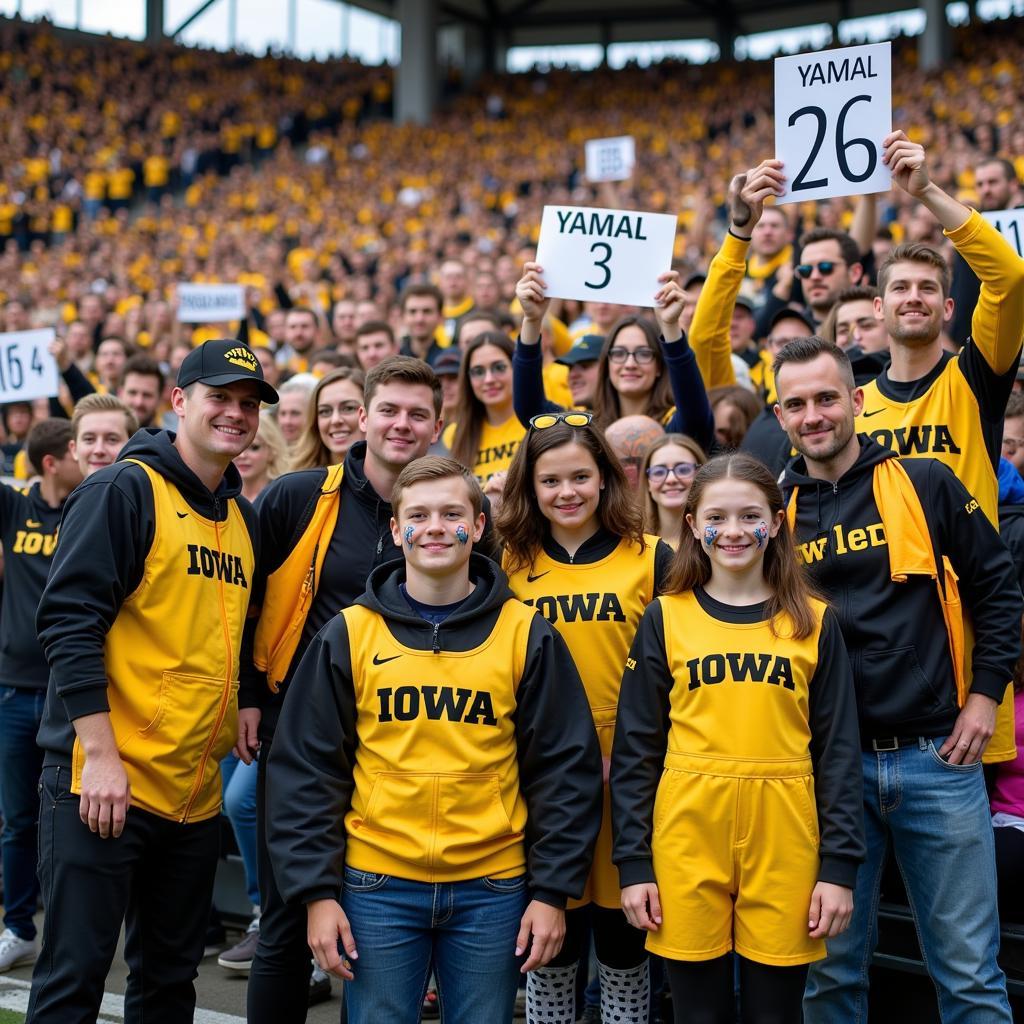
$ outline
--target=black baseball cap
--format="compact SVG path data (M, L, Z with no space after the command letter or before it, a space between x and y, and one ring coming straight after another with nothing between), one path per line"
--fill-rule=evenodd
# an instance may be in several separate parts
M178 387L184 388L193 383L200 382L212 387L222 386L239 381L253 380L257 382L261 401L275 405L279 399L277 392L264 378L262 366L250 347L235 339L209 340L191 351L181 363L176 382Z
M434 360L432 364L435 373L438 377L458 375L460 369L462 358L461 351L450 347L442 351Z
M769 326L768 334L770 335L778 323L786 319L796 320L803 323L813 335L818 333L818 327L806 314L799 310L792 307L787 306L776 312L771 319Z
M576 340L569 350L555 360L555 362L567 366L571 366L581 362L598 360L604 343L604 336L596 334L586 334Z

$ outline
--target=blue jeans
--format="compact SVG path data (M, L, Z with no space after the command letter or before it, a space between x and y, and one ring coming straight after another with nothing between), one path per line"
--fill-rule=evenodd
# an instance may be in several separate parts
M990 812L980 763L968 766L950 765L937 756L943 740L925 741L892 752L863 754L864 796L867 859L858 872L852 921L846 933L827 942L828 958L811 965L804 1002L804 1024L862 1024L867 1020L868 970L878 937L877 917L880 886L887 848L891 847L904 880L926 965L937 990L942 1024L1012 1024L1004 976L995 959L1000 945L996 876Z
M354 980L344 987L350 1024L417 1024L431 971L436 977L441 1015L446 1024L511 1024L522 958L515 957L516 937L528 900L525 876L509 879L484 878L452 883L425 883L345 868L342 905L350 923L359 957L353 963Z
M43 756L36 740L46 694L43 690L2 686L0 690L0 809L3 815L3 831L1 840L5 911L4 925L25 940L33 940L37 934L33 918L38 902L39 886L37 878L38 844L39 785Z
M260 904L256 829L258 764L255 759L247 766L232 753L221 761L224 812L229 818L244 868L246 882L247 898L254 907Z

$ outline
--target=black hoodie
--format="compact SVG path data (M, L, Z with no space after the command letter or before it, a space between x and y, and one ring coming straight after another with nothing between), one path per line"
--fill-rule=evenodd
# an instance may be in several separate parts
M782 484L787 491L798 486L795 539L813 577L837 613L854 672L862 741L894 736L940 737L949 733L958 714L955 681L944 620L934 580L914 575L904 583L891 582L889 554L873 492L874 467L894 454L862 435L858 460L836 483L808 477L803 457L790 464ZM938 563L945 554L959 577L960 599L974 626L971 691L1001 701L1018 655L1022 601L1009 551L969 493L947 467L932 458L901 461L920 498Z
M144 463L172 482L195 513L216 523L227 520L230 499L238 500L258 559L256 514L241 494L241 477L232 463L213 494L184 462L173 444L175 434L149 427L138 431L122 450L119 461L94 473L75 489L65 504L58 544L46 587L39 604L35 625L50 668L49 689L38 741L47 752L47 764L69 764L74 737L71 719L109 710L104 649L105 638L126 598L140 585L154 535L155 516L152 486L143 468L122 460L130 458Z
M344 821L354 794L353 772L359 740L359 719L373 710L357 706L353 679L360 669L352 664L346 617L339 615L331 619L310 644L293 675L273 743L268 776L268 844L276 880L285 899L302 903L324 898L339 899L346 840ZM589 872L601 819L602 793L600 752L583 685L563 640L539 614L531 621L525 665L515 687L515 736L520 790L527 806L527 877L534 898L563 907L568 896L580 896ZM399 587L406 577L404 560L380 566L371 574L365 594L355 603L381 615L389 632L405 647L425 652L475 650L492 634L504 604L515 599L499 566L474 552L468 568L476 589L440 626L434 626L412 611Z

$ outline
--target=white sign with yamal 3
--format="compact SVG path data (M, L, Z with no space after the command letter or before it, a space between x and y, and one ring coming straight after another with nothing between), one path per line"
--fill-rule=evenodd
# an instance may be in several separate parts
M624 136L590 140L585 143L586 177L590 182L600 182L626 180L632 175L635 163L635 142L633 136Z
M30 401L37 398L52 397L58 395L59 373L55 359L49 352L49 347L55 339L55 331L51 328L17 332L0 333L0 404L18 401Z
M891 171L882 161L882 140L891 132L891 44L887 42L777 58L775 62L775 124L776 158L783 161L787 192L778 201L782 203L888 191L891 186Z
M202 284L182 283L177 286L178 306L178 320L183 323L223 322L244 319L246 315L244 293L244 286L233 284Z
M549 296L580 300L650 307L659 288L658 276L671 268L677 221L676 216L644 212L562 206L545 206L543 212L537 255Z
M1000 211L986 212L982 215L993 224L1010 244L1019 257L1024 257L1024 207Z

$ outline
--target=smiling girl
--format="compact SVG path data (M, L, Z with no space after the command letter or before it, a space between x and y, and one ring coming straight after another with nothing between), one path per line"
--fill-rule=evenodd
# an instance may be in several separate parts
M646 485L644 500L644 529L660 537L674 549L678 547L683 523L683 514L690 488L697 470L707 461L707 456L697 443L684 435L672 433L658 438L647 451L640 468L640 478Z
M325 467L342 462L352 443L363 440L365 435L359 426L359 411L363 401L364 374L360 370L350 367L339 367L325 375L314 388L307 407L305 426L295 449L292 468L296 470Z
M655 537L644 535L640 513L621 467L588 412L537 415L510 467L496 527L505 548L504 565L514 594L537 609L564 638L583 680L606 765L610 757L621 666L645 606L654 598L672 557L671 549ZM599 966L603 1019L642 1023L648 1020L649 983L642 935L629 926L620 908L617 877L611 862L611 823L606 791L601 833L597 842L593 869L583 899L570 905L566 918L566 938L560 955L528 978L528 1021L574 1022L574 980L589 925L592 929Z
M798 1022L808 964L825 956L825 940L848 927L857 865L864 857L859 740L852 677L842 637L833 613L812 594L797 562L779 488L763 465L745 453L711 459L696 475L686 504L686 523L664 595L647 607L624 668L611 768L615 860L622 884L622 905L632 925L647 932L647 949L666 958L676 1023L735 1021L732 950L738 957L744 1023Z

